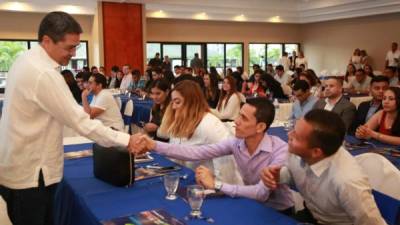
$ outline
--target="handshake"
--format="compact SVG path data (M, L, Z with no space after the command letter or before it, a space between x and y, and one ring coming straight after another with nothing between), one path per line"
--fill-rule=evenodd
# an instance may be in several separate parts
M153 140L145 134L138 133L133 135L132 135L129 142L128 147L127 147L130 152L136 155L144 154L145 153L149 151L154 149L156 145L155 141Z

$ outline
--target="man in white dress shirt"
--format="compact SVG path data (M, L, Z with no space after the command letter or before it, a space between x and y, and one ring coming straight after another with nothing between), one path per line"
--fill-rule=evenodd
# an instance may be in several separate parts
M122 71L124 75L121 82L120 87L121 90L128 90L132 82L133 78L131 71L131 69L130 65L127 64L122 67Z
M278 81L281 85L287 85L288 82L290 78L290 76L289 74L285 72L284 67L281 65L277 65L279 66L276 66L275 70L276 72L276 76L275 74L274 79Z
M385 65L386 67L388 66L396 68L399 67L400 54L400 50L398 48L398 43L394 42L393 42L391 46L391 50L388 51L386 55L385 61Z
M0 123L0 194L7 203L8 215L14 225L43 225L53 224L52 212L55 190L63 175L63 128L65 124L80 134L89 138L104 146L128 146L132 149L134 138L124 133L115 131L103 125L100 121L92 120L75 101L66 83L60 73L60 67L68 64L70 59L75 55L76 49L80 42L81 26L69 14L62 12L53 12L46 15L39 26L38 39L40 44L25 52L16 59L9 72L2 116Z
M286 52L284 52L282 57L279 59L279 63L278 64L283 66L284 67L284 71L289 71L291 62L290 63L290 59L288 57L288 53Z
M341 146L343 142L346 130L343 122L339 116L335 113L319 109L311 111L296 123L294 130L289 132L289 158L286 167L271 166L264 169L261 177L265 185L269 188L273 190L282 184L294 184L304 199L305 201L306 209L296 214L296 219L302 222L312 222L313 224L370 225L381 225L386 224L381 215L378 209L372 194L368 179L352 155Z

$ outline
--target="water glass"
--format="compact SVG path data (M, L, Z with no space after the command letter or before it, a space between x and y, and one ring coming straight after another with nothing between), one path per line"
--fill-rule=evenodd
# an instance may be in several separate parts
M179 173L172 172L165 175L164 176L164 186L166 190L167 194L166 199L169 200L173 200L177 199L176 193L179 183L180 176Z
M189 187L188 185L187 191L188 201L191 208L190 216L194 218L201 218L201 209L200 211L204 198L204 189L202 186L198 185L190 185Z
M294 127L294 123L295 121L291 119L288 120L283 123L284 129L285 131L289 131L293 129Z

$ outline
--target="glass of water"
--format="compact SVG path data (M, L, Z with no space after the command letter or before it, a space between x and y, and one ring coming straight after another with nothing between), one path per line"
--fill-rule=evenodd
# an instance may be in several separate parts
M292 119L289 119L283 123L284 127L285 132L286 131L289 131L293 129L294 127L294 123L296 122Z
M193 218L201 218L201 209L200 211L204 198L204 189L202 186L198 185L191 185L187 187L187 193L189 204L191 208L190 216Z
M169 173L165 175L164 176L164 186L167 192L166 200L173 200L177 199L176 193L179 183L180 175L177 173L172 172L174 173Z

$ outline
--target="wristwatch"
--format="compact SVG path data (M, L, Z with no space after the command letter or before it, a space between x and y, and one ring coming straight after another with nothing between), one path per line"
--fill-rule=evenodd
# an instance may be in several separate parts
M223 183L221 181L215 180L214 188L216 191L220 191L223 185Z

